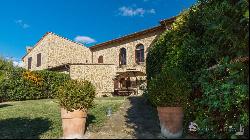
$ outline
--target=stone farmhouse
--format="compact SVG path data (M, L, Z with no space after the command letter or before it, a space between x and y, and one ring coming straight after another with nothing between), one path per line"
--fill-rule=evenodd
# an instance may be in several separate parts
M152 45L156 38L164 31L169 29L175 18L175 17L169 19L161 20L158 26L153 27L142 31L137 32L89 47L87 47L81 44L60 36L51 32L46 33L33 47L26 47L27 53L22 59L24 63L24 68L32 71L35 70L41 70L46 69L54 71L57 71L69 74L72 79L83 79L91 81L95 85L98 96L108 96L116 94L124 95L127 94L141 94L143 88L146 83L146 58L148 50Z

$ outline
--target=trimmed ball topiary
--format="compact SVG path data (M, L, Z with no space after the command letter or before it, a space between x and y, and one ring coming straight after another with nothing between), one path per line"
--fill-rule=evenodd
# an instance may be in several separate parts
M164 70L159 74L150 80L148 84L149 99L152 103L154 105L160 107L184 107L187 103L190 92L191 89L189 84L186 80L183 75L185 74L180 71L180 70L171 68L173 69Z
M61 86L59 88L57 92L57 98L61 107L66 109L67 110L72 112L74 110L86 110L92 107L94 102L93 103L95 96L95 87L88 81L71 80L67 82L66 82Z

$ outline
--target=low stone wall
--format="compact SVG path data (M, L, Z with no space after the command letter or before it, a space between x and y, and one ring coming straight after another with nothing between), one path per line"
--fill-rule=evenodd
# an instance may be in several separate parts
M94 85L96 88L97 96L101 96L107 94L112 94L110 93L114 92L114 83L113 79L115 75L115 65L111 64L82 64L78 65L70 65L70 77L73 79L82 79L87 80L94 84Z

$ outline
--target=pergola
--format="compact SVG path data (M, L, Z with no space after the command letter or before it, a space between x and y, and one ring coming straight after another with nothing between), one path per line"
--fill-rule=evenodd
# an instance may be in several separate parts
M146 74L145 73L138 70L126 70L128 71L121 72L117 72L117 76L116 74L115 79L118 79L127 77L131 78L129 77L135 77L136 79L135 83L136 83L137 86L137 77L140 76L146 76ZM119 89L118 91L120 92L124 90L125 89ZM134 89L136 93L138 91Z

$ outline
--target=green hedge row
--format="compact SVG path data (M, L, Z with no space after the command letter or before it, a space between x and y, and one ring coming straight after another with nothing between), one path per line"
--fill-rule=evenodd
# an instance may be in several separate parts
M248 128L249 118L249 64L249 2L246 0L200 0L193 6L180 14L172 26L172 30L164 32L149 51L147 58L147 66L146 66L148 86L148 96L150 101L157 106L166 105L176 105L175 101L181 102L179 99L186 103L181 104L185 109L185 128L187 128L188 122L193 121L198 124L199 129L196 132L201 136L207 138L230 138L239 129L240 125ZM183 74L175 74L175 70L178 73ZM165 74L173 74L168 76Z
M66 81L70 79L69 75L66 74L49 71L44 70L31 72L26 70L22 68L14 67L11 63L7 61L2 59L0 63L0 65L1 70L0 71L0 101L15 101L26 100L37 99L54 98L54 96L59 86L63 84Z

